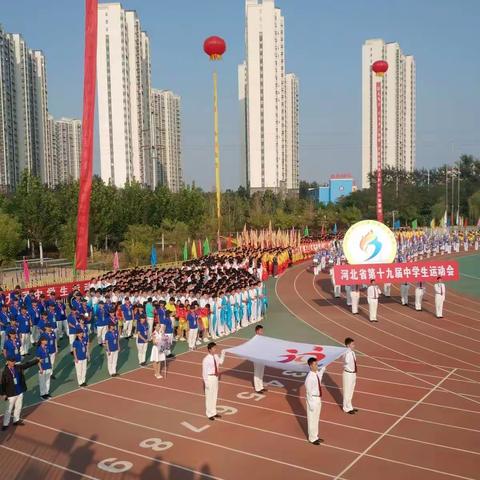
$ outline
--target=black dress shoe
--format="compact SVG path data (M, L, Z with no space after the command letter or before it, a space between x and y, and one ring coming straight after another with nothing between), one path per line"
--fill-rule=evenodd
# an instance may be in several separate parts
M23 426L26 424L22 421L24 420L19 419L18 421L14 422L13 421L13 425L18 426Z
M55 375L51 375L51 379L55 380L56 379Z
M146 362L144 362L139 365L141 366L146 366Z
M358 409L354 408L353 411L355 413L359 412L358 411Z
M48 395L43 395L40 397L44 400L48 400L49 399Z
M346 413L351 414L353 414L351 415L355 414L355 411L354 410L351 410Z
M314 445L319 445L324 442L324 440L319 438L316 441L312 442L310 442Z
M222 418L221 415L217 414L213 417L216 418Z
M47 394L48 399L52 398L53 397L49 394Z
M2 425L2 431L6 431L8 428L8 426Z
M207 418L211 421L214 421L215 420L215 416L211 417L209 417Z

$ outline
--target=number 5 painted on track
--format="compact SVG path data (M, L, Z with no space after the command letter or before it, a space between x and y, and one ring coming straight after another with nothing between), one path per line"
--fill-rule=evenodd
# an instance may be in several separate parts
M150 438L140 442L139 446L142 448L151 449L155 451L164 451L170 449L173 445L173 443L169 441L163 441L162 439L158 438Z
M97 464L98 468L109 473L122 473L127 471L131 469L133 465L131 462L118 460L115 458L108 458L103 460Z
M307 375L303 372L287 371L283 371L282 374L282 375L286 376L290 376L296 378L301 378Z
M247 400L252 399L255 401L259 401L265 398L265 395L264 395L257 393L251 392L245 391L247 392L242 392L238 394L237 393L237 398Z

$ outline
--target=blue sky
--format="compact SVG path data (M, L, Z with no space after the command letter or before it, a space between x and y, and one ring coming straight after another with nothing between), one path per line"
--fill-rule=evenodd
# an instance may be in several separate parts
M361 46L366 38L383 38L387 41L399 41L404 53L415 55L417 70L417 166L429 167L453 162L462 152L480 156L480 64L478 20L480 16L480 0L276 0L286 19L286 70L295 72L300 77L301 178L320 181L337 172L351 172L359 179L361 160ZM212 67L202 50L203 39L212 34L223 36L227 42L228 51L219 66L222 186L236 188L239 182L239 112L237 98L237 65L244 59L244 0L124 0L122 6L138 11L143 28L151 37L152 85L157 88L171 89L182 96L183 157L186 180L210 190L214 184L212 139L211 76ZM2 2L0 21L8 32L22 32L30 48L43 49L47 59L49 107L53 116L81 116L84 0L17 0ZM98 147L96 165L98 171Z

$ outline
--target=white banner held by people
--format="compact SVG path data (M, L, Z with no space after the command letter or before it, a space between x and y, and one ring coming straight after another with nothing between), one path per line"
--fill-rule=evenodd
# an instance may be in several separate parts
M260 363L270 367L291 371L307 372L309 368L306 361L311 357L316 358L320 367L326 366L337 359L345 353L346 348L334 346L324 346L317 344L292 342L256 334L253 338L239 346L227 349L226 353L234 355L256 363Z

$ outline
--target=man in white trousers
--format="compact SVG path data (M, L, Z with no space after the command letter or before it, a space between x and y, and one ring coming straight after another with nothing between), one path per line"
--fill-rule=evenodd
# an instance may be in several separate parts
M345 340L345 346L347 347L347 351L344 356L344 369L342 377L343 382L343 411L349 414L355 414L358 410L352 407L352 400L356 382L357 366L355 350L355 344L353 339L348 336Z
M446 289L445 285L442 281L442 277L437 277L437 281L434 285L435 304L436 318L443 318L443 304L445 300L446 294Z
M263 382L264 370L264 364L260 363L254 362L254 376L253 380L254 386L256 393L262 393L266 392ZM257 325L255 329L255 335L263 335L264 330L262 325Z
M390 297L391 295L391 283L387 283L389 282L385 283L384 284L384 296L386 297Z
M341 286L336 284L335 281L334 275L334 271L333 267L330 271L331 280L333 288L335 298L339 298L341 295Z
M189 351L193 351L195 349L198 331L198 319L195 311L196 307L195 302L190 305L188 314L187 315L187 321L189 326L188 335L188 341Z
M119 338L119 334L115 324L111 322L108 327L108 331L105 336L105 350L107 357L107 364L108 372L111 377L117 377L117 370L118 356L120 351Z
M51 397L49 393L50 389L50 382L53 368L52 365L48 347L48 337L45 333L39 338L39 344L36 350L36 357L40 360L39 365L39 371L38 373L40 397L44 400L47 400Z
M415 289L415 308L418 312L422 310L422 303L425 291L425 286L424 288L423 282L419 281L421 282L417 282Z
M350 285L346 285L345 287L346 301L347 306L351 306L352 304L352 299L351 294L352 288Z
M408 306L408 304L409 290L410 286L408 282L405 282L400 285L401 304L404 306Z
M358 284L351 286L351 294L350 292L351 298L351 308L352 314L358 314L358 309L360 297L360 288Z
M320 414L322 405L321 401L322 397L321 381L326 367L322 367L319 371L316 358L312 357L308 359L308 365L310 369L305 381L306 395L306 402L308 433L308 441L314 445L318 445L324 441L320 439L318 435Z
M217 418L222 418L217 412L218 383L219 381L219 368L221 364L223 364L225 356L225 351L221 352L220 356L216 354L216 345L213 341L207 345L208 353L204 358L202 362L202 375L204 383L206 410L206 415L211 422Z
M146 354L148 345L149 329L145 315L141 315L138 322L136 329L136 342L138 355L138 359L140 366L146 366Z
M367 300L369 307L369 320L372 322L378 322L377 318L378 300L381 293L380 288L376 284L374 279L372 279L367 289Z
M77 377L78 385L82 387L87 386L86 381L87 359L87 350L84 341L83 342L84 331L79 327L76 332L76 338L73 343L73 351L75 367Z
M24 424L20 417L23 403L23 395L27 388L24 373L25 370L35 365L40 361L36 358L23 364L17 363L15 357L7 357L6 365L1 375L0 382L0 399L5 400L6 404L3 420L2 430L5 431L9 426L12 415L13 413L13 424L16 426L22 426Z

